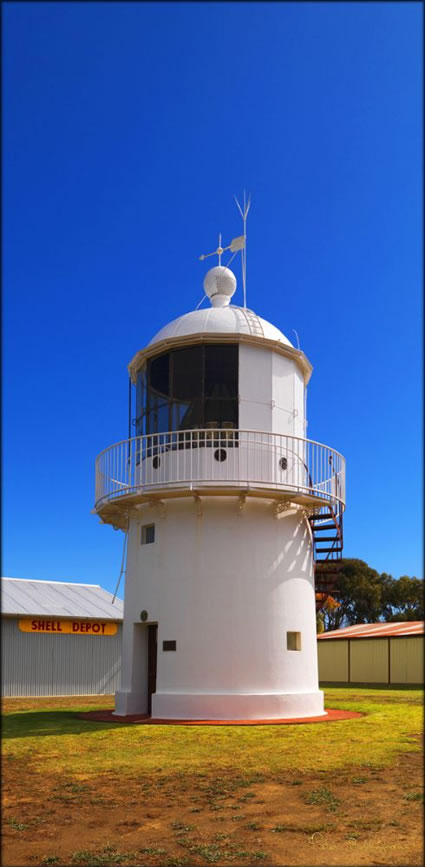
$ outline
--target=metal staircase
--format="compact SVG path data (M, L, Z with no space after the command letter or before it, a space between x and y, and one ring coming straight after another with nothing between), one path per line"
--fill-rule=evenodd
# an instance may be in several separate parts
M336 511L330 505L323 508L317 513L310 516L309 520L312 531L315 572L315 586L316 594L324 594L325 597L338 595L338 582L341 572L341 563L343 547L343 513L341 508ZM324 601L322 597L317 604L318 608L322 607Z

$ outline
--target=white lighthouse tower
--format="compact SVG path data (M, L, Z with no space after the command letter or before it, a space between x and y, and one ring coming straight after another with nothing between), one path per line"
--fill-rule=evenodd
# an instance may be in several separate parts
M303 351L296 349L280 330L245 307L230 304L236 288L236 276L221 264L208 271L203 284L211 306L184 314L161 329L146 347L138 352L128 367L136 393L136 436L105 449L96 461L96 510L101 519L128 533L121 685L115 699L115 715L150 713L155 718L179 719L256 720L317 716L324 713L322 692L318 688L315 592L332 588L332 565L342 550L341 522L344 505L344 461L337 451L306 439L305 395L312 368ZM324 531L326 563L320 587L315 577L319 533Z

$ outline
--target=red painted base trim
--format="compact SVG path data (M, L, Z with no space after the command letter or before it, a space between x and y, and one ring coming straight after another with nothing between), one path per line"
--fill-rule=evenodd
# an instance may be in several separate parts
M322 716L285 719L247 720L201 720L161 719L153 718L145 714L122 716L118 717L114 715L112 710L92 711L78 714L79 718L95 722L101 722L150 725L203 725L218 726L225 725L230 726L283 725L317 723L340 721L350 719L359 718L365 715L364 713L329 709Z

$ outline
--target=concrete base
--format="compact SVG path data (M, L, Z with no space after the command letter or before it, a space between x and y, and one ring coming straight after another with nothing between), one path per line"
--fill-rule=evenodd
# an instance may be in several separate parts
M230 693L156 693L152 695L152 717L160 719L187 720L224 720L287 719L303 717L315 717L325 713L323 692L319 690L309 693L234 694ZM114 716L121 717L147 713L147 694L118 691L115 694L115 705Z
M189 719L225 720L286 719L325 715L323 693L319 690L312 693L258 694L209 694L157 693L152 696L152 717L163 719ZM127 713L135 713L129 709Z
M115 691L115 705L114 716L124 716L138 714L143 714L147 713L147 695L123 691Z

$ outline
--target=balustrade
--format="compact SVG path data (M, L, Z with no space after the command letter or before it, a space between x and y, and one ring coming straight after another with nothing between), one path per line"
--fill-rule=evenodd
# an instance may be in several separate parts
M147 435L125 440L106 449L98 456L96 463L96 510L105 502L133 495L170 489L193 488L211 489L256 488L275 492L312 495L330 502L340 509L345 503L345 460L339 453L325 445L303 438L261 431L233 429L209 428L177 431Z

